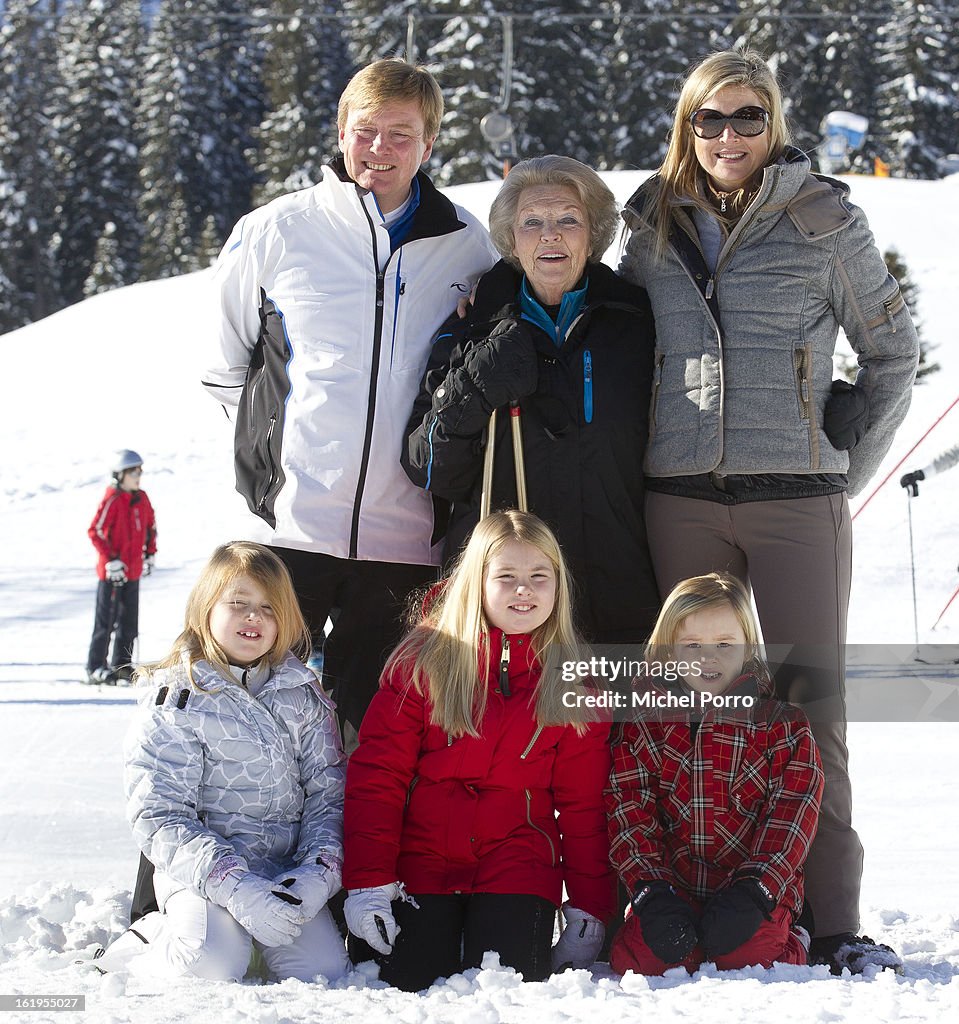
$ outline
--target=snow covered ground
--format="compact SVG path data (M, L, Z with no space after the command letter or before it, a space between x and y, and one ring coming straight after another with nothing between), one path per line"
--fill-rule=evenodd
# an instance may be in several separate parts
M207 273L101 295L0 339L4 370L0 382L0 486L5 499L0 510L0 879L0 994L85 994L86 1014L13 1013L4 1021L233 1022L379 1021L520 1024L527 1021L730 1020L764 1022L945 1020L959 1012L959 828L953 782L959 775L959 723L852 722L849 732L858 826L867 854L863 894L863 930L897 948L906 958L906 974L834 979L819 967L671 976L658 980L576 972L539 984L521 984L511 972L493 968L451 980L423 995L400 994L359 972L333 989L303 983L223 985L187 981L152 985L78 973L71 962L123 929L137 860L122 812L120 740L134 699L129 689L91 688L79 683L92 624L95 562L85 531L106 483L113 450L131 446L145 457L144 485L158 511L158 571L141 585L141 658L161 657L179 629L186 593L213 546L229 538L259 535L232 485L232 435L225 417L197 384L212 312L207 305ZM959 395L954 304L959 226L959 176L938 183L852 178L853 199L866 209L881 248L898 247L921 291L920 320L943 370L915 392L912 410L874 487ZM855 568L849 640L857 644L914 644L907 504L897 478L959 440L959 406L951 411L867 506L870 490L855 502ZM959 598L933 633L931 627L959 581L958 470L927 482L911 503L920 644L931 661L950 653L931 645L959 644ZM483 219L497 185L487 182L448 190ZM625 200L644 175L625 173L607 176L618 197ZM959 681L956 668L928 670L951 688Z

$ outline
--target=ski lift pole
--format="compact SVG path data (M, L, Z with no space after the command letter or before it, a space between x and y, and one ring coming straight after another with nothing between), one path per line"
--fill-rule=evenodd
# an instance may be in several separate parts
M406 61L411 64L415 64L416 60L415 30L416 26L416 17L414 13L409 13L407 17L406 56Z
M481 119L480 130L491 146L494 156L502 161L502 177L506 178L511 168L511 162L515 155L513 144L513 124L508 112L511 90L513 58L513 15L501 15L503 44L500 92L495 108Z
M513 15L502 15L503 47L502 89L498 110L505 114L508 110L511 90L513 58ZM507 155L503 160L502 177L506 178L511 168L511 158Z
M503 38L503 56L501 94L498 105L498 109L503 112L508 111L511 90L513 58L513 15L501 15Z
M911 494L907 494L907 502L909 542L911 573L912 596L914 619L914 631L915 645L918 651L918 626L917 603L913 535L911 508L912 504L912 498Z

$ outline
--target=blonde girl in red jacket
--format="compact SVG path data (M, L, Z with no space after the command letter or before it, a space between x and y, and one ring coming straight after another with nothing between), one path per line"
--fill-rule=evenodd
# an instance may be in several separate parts
M609 773L608 725L584 721L563 705L561 674L541 671L548 650L558 658L573 657L578 642L572 623L569 577L555 537L535 515L507 510L480 521L448 578L427 596L419 622L391 655L359 734L359 745L349 761L346 792L344 885L350 891L345 907L353 961L376 959L384 981L408 991L422 990L436 980L479 965L490 950L527 980L543 980L553 968L589 966L599 951L614 902L602 792ZM552 951L553 924L564 886L569 900L562 908L567 926Z
M748 593L730 574L713 573L681 581L667 597L646 651L646 663L673 664L680 676L672 687L650 689L663 709L667 697L683 698L687 704L642 714L616 727L608 799L611 858L632 899L626 922L613 941L610 961L615 971L659 975L679 964L692 973L707 959L723 970L779 962L805 965L810 935L796 924L803 905L803 866L816 831L824 778L811 728L801 709L773 699Z

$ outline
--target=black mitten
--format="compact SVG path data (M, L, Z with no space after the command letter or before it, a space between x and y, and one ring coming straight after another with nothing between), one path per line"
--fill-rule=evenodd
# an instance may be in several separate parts
M834 380L825 407L823 419L823 428L832 446L838 450L851 450L861 441L867 430L869 413L869 398L864 388L851 384L844 380Z
M534 342L529 327L521 320L507 319L498 324L488 338L471 349L464 362L464 370L489 407L489 411L519 400L533 393L538 384L538 361Z
M697 942L696 919L692 907L676 894L670 885L664 881L640 882L631 900L634 912L638 916L643 939L649 948L659 959L668 964L680 963L691 953Z
M776 903L766 887L754 879L742 879L713 896L705 906L700 924L704 951L710 959L732 952L753 937L763 922L769 919Z

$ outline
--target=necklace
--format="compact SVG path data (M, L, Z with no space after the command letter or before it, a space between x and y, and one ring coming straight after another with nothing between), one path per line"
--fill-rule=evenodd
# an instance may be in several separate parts
M727 213L727 204L731 205L733 213L744 210L758 192L758 187L749 190L745 187L728 191L722 191L715 188L707 176L706 181L707 187L712 196L719 202L719 211L722 215Z

